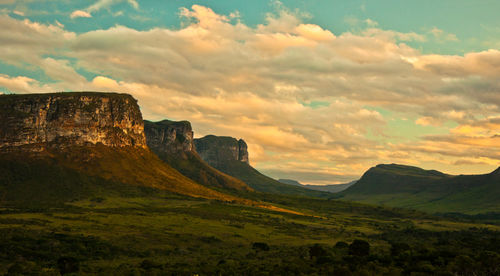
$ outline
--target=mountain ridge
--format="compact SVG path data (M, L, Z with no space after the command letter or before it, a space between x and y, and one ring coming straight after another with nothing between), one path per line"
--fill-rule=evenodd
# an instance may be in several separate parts
M500 200L496 196L500 191L500 178L499 169L487 174L477 175L449 175L433 170L425 170L416 167L393 164L381 164L367 170L356 184L336 195L342 199L374 204L381 204L396 207L411 208L431 212L456 212L472 214L491 212L496 212L500 210Z
M163 160L186 176L203 185L213 188L217 188L228 189L234 191L253 191L245 183L238 179L219 171L203 161L196 151L194 146L193 131L190 122L186 121L176 121L164 120L157 122L153 122L145 120L145 131L147 143L151 150Z

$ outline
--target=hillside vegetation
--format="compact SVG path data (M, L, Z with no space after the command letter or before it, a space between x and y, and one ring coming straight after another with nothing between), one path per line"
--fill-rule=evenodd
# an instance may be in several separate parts
M456 176L448 175L432 170L425 170L414 167L393 164L391 165L379 165L367 171L358 182L344 191L337 194L343 199L375 204L380 204L397 207L412 208L434 213L458 213L475 214L493 212L500 212L500 198L496 195L500 194L500 175L499 170L486 175L464 175Z

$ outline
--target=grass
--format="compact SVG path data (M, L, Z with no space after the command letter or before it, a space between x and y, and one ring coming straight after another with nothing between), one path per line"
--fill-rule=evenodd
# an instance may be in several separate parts
M3 211L0 215L0 245L8 247L13 255L2 255L0 263L0 273L5 273L16 263L28 270L57 271L57 261L62 255L78 259L81 273L117 274L134 271L145 273L150 270L184 274L211 274L224 271L229 274L252 273L270 273L275 270L278 274L294 263L301 264L303 272L318 272L328 268L309 257L309 249L315 244L320 244L334 260L338 253L333 245L340 241L348 243L360 238L369 241L373 256L385 256L390 254L390 239L385 235L392 233L398 237L417 233L431 237L428 243L424 239L412 241L411 246L433 246L432 240L461 231L476 233L470 228L489 229L480 235L495 236L500 227L493 225L475 224L432 217L425 214L353 204L349 210L349 203L314 199L303 207L304 216L272 211L254 207L175 195L167 196L129 197L112 196L75 201L63 208L51 208L37 211L21 208L13 208ZM251 246L256 242L269 244L270 251L258 251ZM331 202L331 208L318 210L313 207L321 202L326 205ZM292 205L296 199L292 197L288 200ZM385 212L393 215L384 216Z

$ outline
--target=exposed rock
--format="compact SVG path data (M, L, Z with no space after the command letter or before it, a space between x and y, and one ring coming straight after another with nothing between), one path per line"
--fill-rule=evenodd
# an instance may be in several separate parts
M81 92L67 93L0 95L0 150L11 150L20 146L31 151L39 151L47 147L58 148L63 148L73 145L102 144L113 147L133 146L142 148L146 148L146 142L144 134L144 126L141 113L136 100L129 94Z
M229 162L240 161L249 164L249 160L247 146L244 140L236 140L235 138L222 136L207 135L205 137L194 140L196 150L203 160L207 162L210 165L216 168L222 167Z
M177 122L168 120L162 120L164 121L156 122L144 121L146 140L149 147L155 152L159 152L186 159L188 153L194 152L193 132L189 121L181 121Z
M188 121L182 121L176 122L174 121L165 120L157 122L144 121L145 131L147 143L151 150L163 160L186 176L205 186L242 191L252 191L244 182L219 171L203 161L194 148L193 133L191 125ZM246 145L242 140L241 147L245 147L245 152L241 152L241 158L248 160L248 155L246 152ZM239 157L239 152L234 156Z
M239 140L238 141L238 161L244 162L248 164L249 162L249 158L248 153L247 146L246 142L242 139L241 139Z

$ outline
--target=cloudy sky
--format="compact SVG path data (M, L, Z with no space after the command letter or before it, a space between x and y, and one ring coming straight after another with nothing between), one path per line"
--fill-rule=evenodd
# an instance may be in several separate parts
M58 0L0 0L0 93L24 93L62 91L113 91L130 93L138 99L145 118L152 120L169 119L191 121L197 137L212 134L243 138L248 142L251 164L272 177L291 178L305 183L324 184L346 182L357 178L370 167L380 163L401 163L452 173L487 173L500 166L500 0L428 0L412 1L390 0L295 0L291 1L257 0L248 1L222 0L189 1L175 0Z

